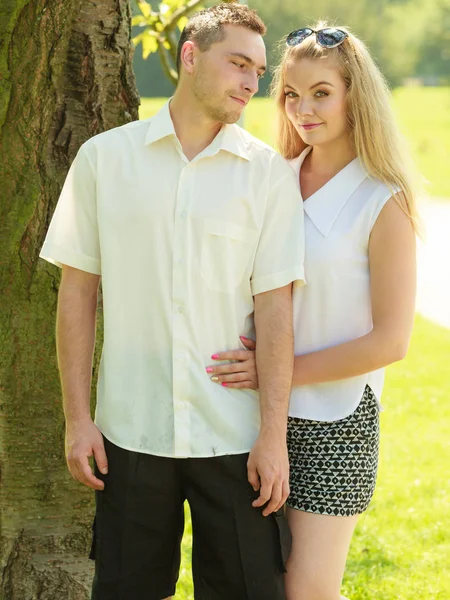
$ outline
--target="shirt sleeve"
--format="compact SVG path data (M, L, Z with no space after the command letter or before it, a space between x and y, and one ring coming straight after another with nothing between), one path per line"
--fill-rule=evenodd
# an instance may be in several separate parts
M49 227L44 244L40 253L40 257L60 267L64 264L94 274L101 275L101 262L97 214L96 181L95 170L88 153L85 143L80 149L70 168Z
M253 295L261 293L282 287L294 281L306 284L304 268L305 240L303 206L295 173L284 160L280 160L271 170L265 215L254 263L254 267L251 282Z

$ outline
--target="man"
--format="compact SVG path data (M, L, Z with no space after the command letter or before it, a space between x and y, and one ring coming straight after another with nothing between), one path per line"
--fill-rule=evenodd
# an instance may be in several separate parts
M40 256L63 267L57 322L57 342L66 420L66 455L72 477L96 490L96 515L92 556L96 561L93 600L161 600L175 593L183 528L183 503L187 498L191 509L194 540L193 567L195 598L202 600L284 599L283 506L289 492L286 426L293 357L291 282L303 279L303 227L302 208L293 172L280 156L234 124L258 88L258 80L265 70L264 24L252 10L236 4L223 4L196 14L184 29L178 51L180 80L173 99L151 120L132 123L96 136L82 146L70 170ZM206 368L215 349L244 348L238 337L254 335L256 330L260 392L227 389L212 382ZM101 275L104 311L104 344L99 379L95 425L90 417L89 402L97 294ZM94 476L87 460L93 454L97 466Z

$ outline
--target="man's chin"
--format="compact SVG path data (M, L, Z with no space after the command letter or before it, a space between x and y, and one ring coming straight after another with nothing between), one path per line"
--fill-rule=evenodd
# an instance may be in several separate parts
M242 115L244 110L244 108L240 109L239 108L235 110L232 110L224 111L223 114L222 122L225 124L233 124L238 122Z
M209 116L215 121L219 123L226 124L233 124L237 122L241 117L242 111L212 111Z
M238 122L241 117L243 111L238 112L240 113L229 113L224 121L223 120L224 124L234 124Z

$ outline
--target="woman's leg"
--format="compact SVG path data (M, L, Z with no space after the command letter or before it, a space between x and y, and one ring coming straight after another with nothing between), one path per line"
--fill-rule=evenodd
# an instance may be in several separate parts
M287 515L292 534L293 542L291 554L287 566L287 573L285 579L287 600L341 600L340 590L350 543L359 515L349 516L333 516L311 513L299 510L288 508Z

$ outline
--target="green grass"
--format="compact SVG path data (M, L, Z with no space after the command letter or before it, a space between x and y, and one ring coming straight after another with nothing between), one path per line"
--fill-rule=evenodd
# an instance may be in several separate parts
M429 183L426 190L430 195L450 198L450 179L447 174L450 163L450 88L399 88L395 90L393 96L393 105L401 129L407 139L415 160L418 167ZM245 120L245 126L252 134L270 144L275 146L275 130L274 107L270 99L260 98L254 98L246 109ZM154 114L166 99L159 98L143 98L140 112L142 118L146 118Z
M406 359L388 369L383 403L386 409L382 416L382 438L380 468L377 488L372 504L359 523L350 554L344 589L352 600L369 600L446 599L450 598L450 569L448 559L450 551L450 513L449 508L450 486L450 386L447 367L450 350L450 332L417 317L409 354Z
M450 162L450 88L439 87L441 88L399 88L394 91L394 109L401 128L409 143L414 157L421 171L429 182L427 189L430 195L446 197L450 198L450 180L447 173Z

